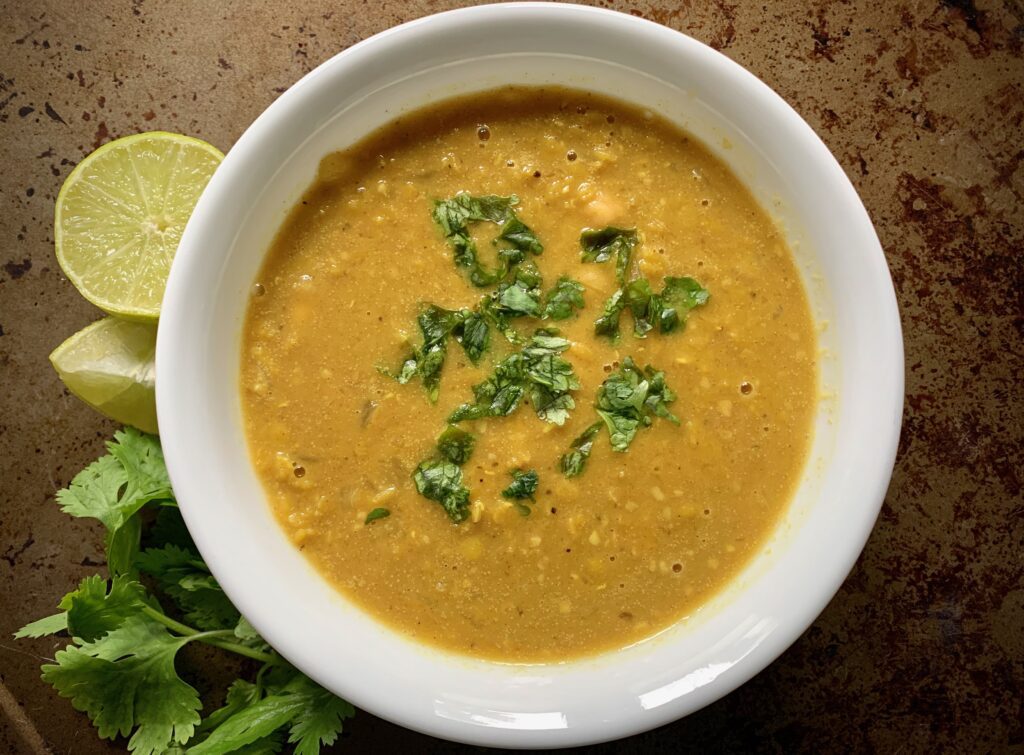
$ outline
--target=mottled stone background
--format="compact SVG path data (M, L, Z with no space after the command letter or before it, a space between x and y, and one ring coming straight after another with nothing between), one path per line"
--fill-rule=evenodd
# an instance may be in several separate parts
M609 5L692 34L747 67L790 101L833 150L861 194L876 225L895 280L906 334L908 395L897 467L880 520L859 564L825 612L788 652L760 676L722 701L672 726L608 747L604 751L853 752L1024 752L1024 503L1022 499L1022 255L1024 244L1024 7L1019 0L887 2L655 2L613 2ZM99 315L63 278L52 256L51 207L63 179L84 154L110 139L144 130L165 129L198 135L227 150L251 121L297 78L337 51L388 27L459 3L292 0L285 2L2 0L0 18L0 613L0 751L94 753L123 750L125 742L101 743L84 717L37 679L40 659L55 652L54 641L11 641L11 632L30 619L51 613L56 598L103 563L99 531L59 513L51 496L100 451L114 428L65 392L45 359L55 344ZM341 746L356 751L450 752L459 749L360 714L347 729ZM229 672L216 657L191 656L182 665L201 690L210 690Z

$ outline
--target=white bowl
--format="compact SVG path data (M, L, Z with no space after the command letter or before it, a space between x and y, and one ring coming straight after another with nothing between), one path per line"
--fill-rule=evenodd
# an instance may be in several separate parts
M434 736L483 745L529 747L581 745L626 736L682 717L728 693L768 665L805 630L833 596L861 551L881 505L894 461L902 407L903 360L900 324L889 273L871 222L844 172L813 131L775 92L729 59L685 35L628 15L579 6L522 4L478 7L431 16L384 32L341 53L309 74L272 104L238 140L209 184L180 243L164 302L157 351L158 410L164 451L182 512L204 558L234 603L280 653L324 686L378 716ZM822 392L815 441L799 491L772 540L720 597L655 638L620 651L561 664L520 666L467 659L410 642L345 601L301 556L275 522L248 457L239 401L240 335L249 292L269 243L290 208L313 179L320 159L406 111L444 97L510 83L566 85L606 93L657 111L698 136L737 173L780 224L797 256L816 316L822 321Z

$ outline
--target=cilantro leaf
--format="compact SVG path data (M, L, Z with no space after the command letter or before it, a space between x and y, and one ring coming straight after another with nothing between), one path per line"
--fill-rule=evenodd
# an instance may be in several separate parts
M491 195L476 197L462 191L451 198L434 202L433 218L440 227L453 251L455 265L467 269L471 283L479 287L491 285L504 279L511 267L522 262L528 252L537 255L542 253L543 247L532 230L515 216L514 207L519 202L516 196L503 197ZM501 226L500 232L494 243L497 247L498 267L490 270L484 267L479 260L479 250L469 231L469 226L477 222L491 222Z
M539 483L539 478L538 473L534 470L523 471L517 469L510 472L513 478L513 482L502 491L502 496L509 499L530 499L532 502Z
M240 616L238 621L233 630L234 637L247 646L258 648L267 647L267 643L259 634L249 621L244 616Z
M144 434L132 427L126 427L115 433L115 441L107 444L109 452L121 463L129 477L132 487L149 500L157 500L163 498L173 498L170 482L159 440L156 436Z
M107 443L109 454L99 459L74 477L69 487L57 493L57 500L63 511L73 516L98 519L110 531L118 529L145 504L151 501L173 498L158 440L129 427L115 433L115 441Z
M83 578L77 590L67 594L59 606L67 611L67 627L70 634L79 641L92 642L120 627L124 622L138 613L146 598L146 592L140 583L118 574L109 584L100 574Z
M584 307L583 293L585 289L582 284L563 275L545 298L545 305L542 313L544 318L554 320L564 320L573 316L577 310Z
M60 601L61 612L24 626L15 637L39 637L67 630L72 642L55 655L55 663L43 666L43 678L91 719L101 737L131 736L127 747L137 753L184 753L187 746L204 747L209 752L271 753L283 749L287 733L297 752L312 753L336 739L342 719L351 715L353 709L283 663L247 621L239 615L199 557L174 501L157 439L129 428L119 433L108 447L110 453L84 470L58 498L68 514L99 519L108 529L108 563L112 580L90 575ZM197 692L177 675L174 658L181 647L194 639L263 662L255 685L240 679L231 686L226 705L201 722ZM238 715L253 721L253 709L271 696L290 695L291 714L258 734L221 747L207 741ZM164 615L155 600L133 576L137 566L151 576L189 621L208 632L200 632ZM138 510L150 502L161 504L146 541L151 546L139 553L144 521Z
M12 635L15 639L30 638L38 638L58 633L67 630L67 615L66 610L62 612L36 620L24 626Z
M211 716L216 718L216 726L203 741L189 748L188 755L219 755L230 752L268 752L275 741L265 741L284 726L289 728L288 742L295 745L294 752L298 755L312 755L319 752L320 745L331 745L341 732L343 720L355 714L350 704L334 696L304 676L293 670L287 683L261 698L259 689L253 685L233 685L228 694L226 705Z
M305 677L300 677L296 684L297 692L305 697L306 701L291 725L289 732L288 742L295 745L294 755L316 755L321 745L332 745L342 730L344 720L353 716L355 712L353 706L344 700L333 695Z
M438 438L437 447L442 456L453 463L461 466L471 457L475 443L473 435L459 428L449 425Z
M667 408L677 397L666 384L664 374L649 366L643 371L639 370L631 358L627 356L619 371L609 376L598 390L596 405L597 412L609 430L612 449L618 452L625 452L632 442L638 430L652 423L651 415L667 418L679 423Z
M633 251L638 242L638 236L635 229L626 229L610 226L600 229L587 229L582 232L580 238L581 250L581 258L583 262L592 262L603 263L615 256L616 264L616 278L620 285L624 284L629 276Z
M580 475L584 470L592 450L595 437L605 425L599 421L590 426L574 440L568 452L561 457L559 464L561 470L566 477L574 477Z
M488 417L507 416L516 410L524 397L528 397L538 417L545 421L559 425L564 424L575 404L570 392L579 388L580 384L571 364L560 355L570 347L570 341L541 328L520 352L512 354L497 365L492 376L473 388L475 402L460 405L448 418L451 423Z
M138 569L156 579L162 590L176 602L188 622L203 630L214 630L231 629L237 625L240 615L197 554L173 545L168 545L161 548L149 548L140 553L137 561Z
M669 333L681 326L685 326L686 318L690 310L705 305L709 301L710 293L698 282L694 279L689 277L665 277L664 282L664 287L661 297L663 302L658 322L662 333Z
M389 509L378 507L370 511L365 518L364 523L367 525L377 520L389 517L391 513Z
M662 333L669 333L685 325L686 318L690 310L707 303L710 294L694 279L686 277L666 277L663 291L659 294L653 292L649 282L643 278L634 279L623 289L625 301L632 313L634 320L634 336L642 338L657 326Z
M623 290L624 302L631 312L634 320L634 336L638 338L644 338L649 331L653 329L660 320L663 307L661 297L653 293L649 281L645 278L637 278L627 284Z
M595 322L595 335L606 336L616 339L619 334L619 322L621 313L627 304L623 300L623 290L618 288L605 303L602 313Z
M116 629L96 641L71 646L56 653L56 663L43 666L43 679L54 686L60 695L71 699L72 705L89 716L102 738L111 739L118 735L127 736L135 729L127 747L139 755L148 755L161 752L171 743L183 744L189 740L199 722L200 701L195 689L179 678L174 667L174 659L179 649L190 640L186 637L174 637L162 625L139 615L128 619Z
M495 305L492 310L506 316L523 316L538 317L541 311L539 288L529 288L523 283L519 281L501 284L496 292Z
M242 679L236 679L229 685L226 695L225 704L208 715L197 728L197 736L203 735L219 726L234 714L259 700L262 694L261 687Z
M480 313L463 311L461 326L454 329L455 339L460 343L471 362L476 363L488 347L490 338L490 328L485 318Z
M296 717L308 701L305 697L286 693L280 693L264 697L243 707L239 707L212 731L206 739L188 749L188 755L218 755L235 752L244 747L249 746L272 734L281 727L289 725Z
M448 338L453 337L463 348L470 360L475 363L486 349L489 343L489 325L483 316L468 309L450 310L430 304L421 311L417 319L422 336L422 345L414 348L412 354L405 359L397 373L381 370L395 379L401 384L407 384L418 374L432 402L437 401L442 369L446 359Z
M413 475L417 490L421 495L440 504L453 522L460 523L469 516L469 491L463 484L462 472L459 466L445 458L440 460L425 461L418 465Z
M681 424L680 420L668 409L668 405L676 401L677 395L667 384L664 372L656 370L649 365L644 368L644 375L649 385L648 393L644 403L644 408L648 415L654 415L668 420L677 425Z
M623 229L610 226L599 230L587 229L580 236L581 257L584 262L605 262L614 257L616 261L616 277L620 288L605 302L602 313L595 323L595 334L617 339L619 334L619 321L622 311L628 308L634 317L634 337L643 338L656 327L663 333L669 333L684 325L689 310L707 303L710 293L695 280L688 277L665 277L662 293L654 292L649 281L642 277L631 279L632 255L640 240L635 229Z
M473 387L473 391L475 400L473 404L466 403L458 406L448 418L450 423L487 417L507 416L516 410L525 394L524 379L524 361L521 353L514 353L496 365L493 374L483 382Z

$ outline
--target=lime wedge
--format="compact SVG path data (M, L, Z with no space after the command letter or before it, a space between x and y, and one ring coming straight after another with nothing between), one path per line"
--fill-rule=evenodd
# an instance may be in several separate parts
M157 328L154 324L134 322L108 317L90 325L68 338L50 354L50 361L69 390L85 402L110 418L150 433L157 433L155 397L155 352Z
M149 132L118 139L92 152L70 173L57 198L55 212L55 242L57 259L65 274L85 298L110 314L137 320L157 319L170 266L186 224L204 188L224 156L216 148L201 140L167 132Z

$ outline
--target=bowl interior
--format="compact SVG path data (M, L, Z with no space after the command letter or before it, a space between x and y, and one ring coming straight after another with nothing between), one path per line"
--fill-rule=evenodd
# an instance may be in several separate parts
M720 55L680 34L628 16L569 6L494 6L442 14L389 31L340 55L312 73L269 108L232 149L197 208L177 254L165 302L158 349L159 417L168 464L185 518L205 558L235 604L285 657L325 686L383 717L438 736L481 744L547 746L600 741L653 727L707 704L752 676L788 646L824 607L854 562L874 521L891 471L902 398L902 355L898 316L884 258L866 213L837 163L805 123L762 83ZM251 467L242 428L238 383L241 329L251 285L278 226L313 179L322 156L348 145L404 112L443 98L508 84L569 86L607 94L656 111L694 134L733 169L782 228L797 258L821 333L821 398L813 447L798 493L773 538L729 589L702 610L650 640L615 653L558 665L516 666L457 657L404 640L347 602L314 571L277 526Z

